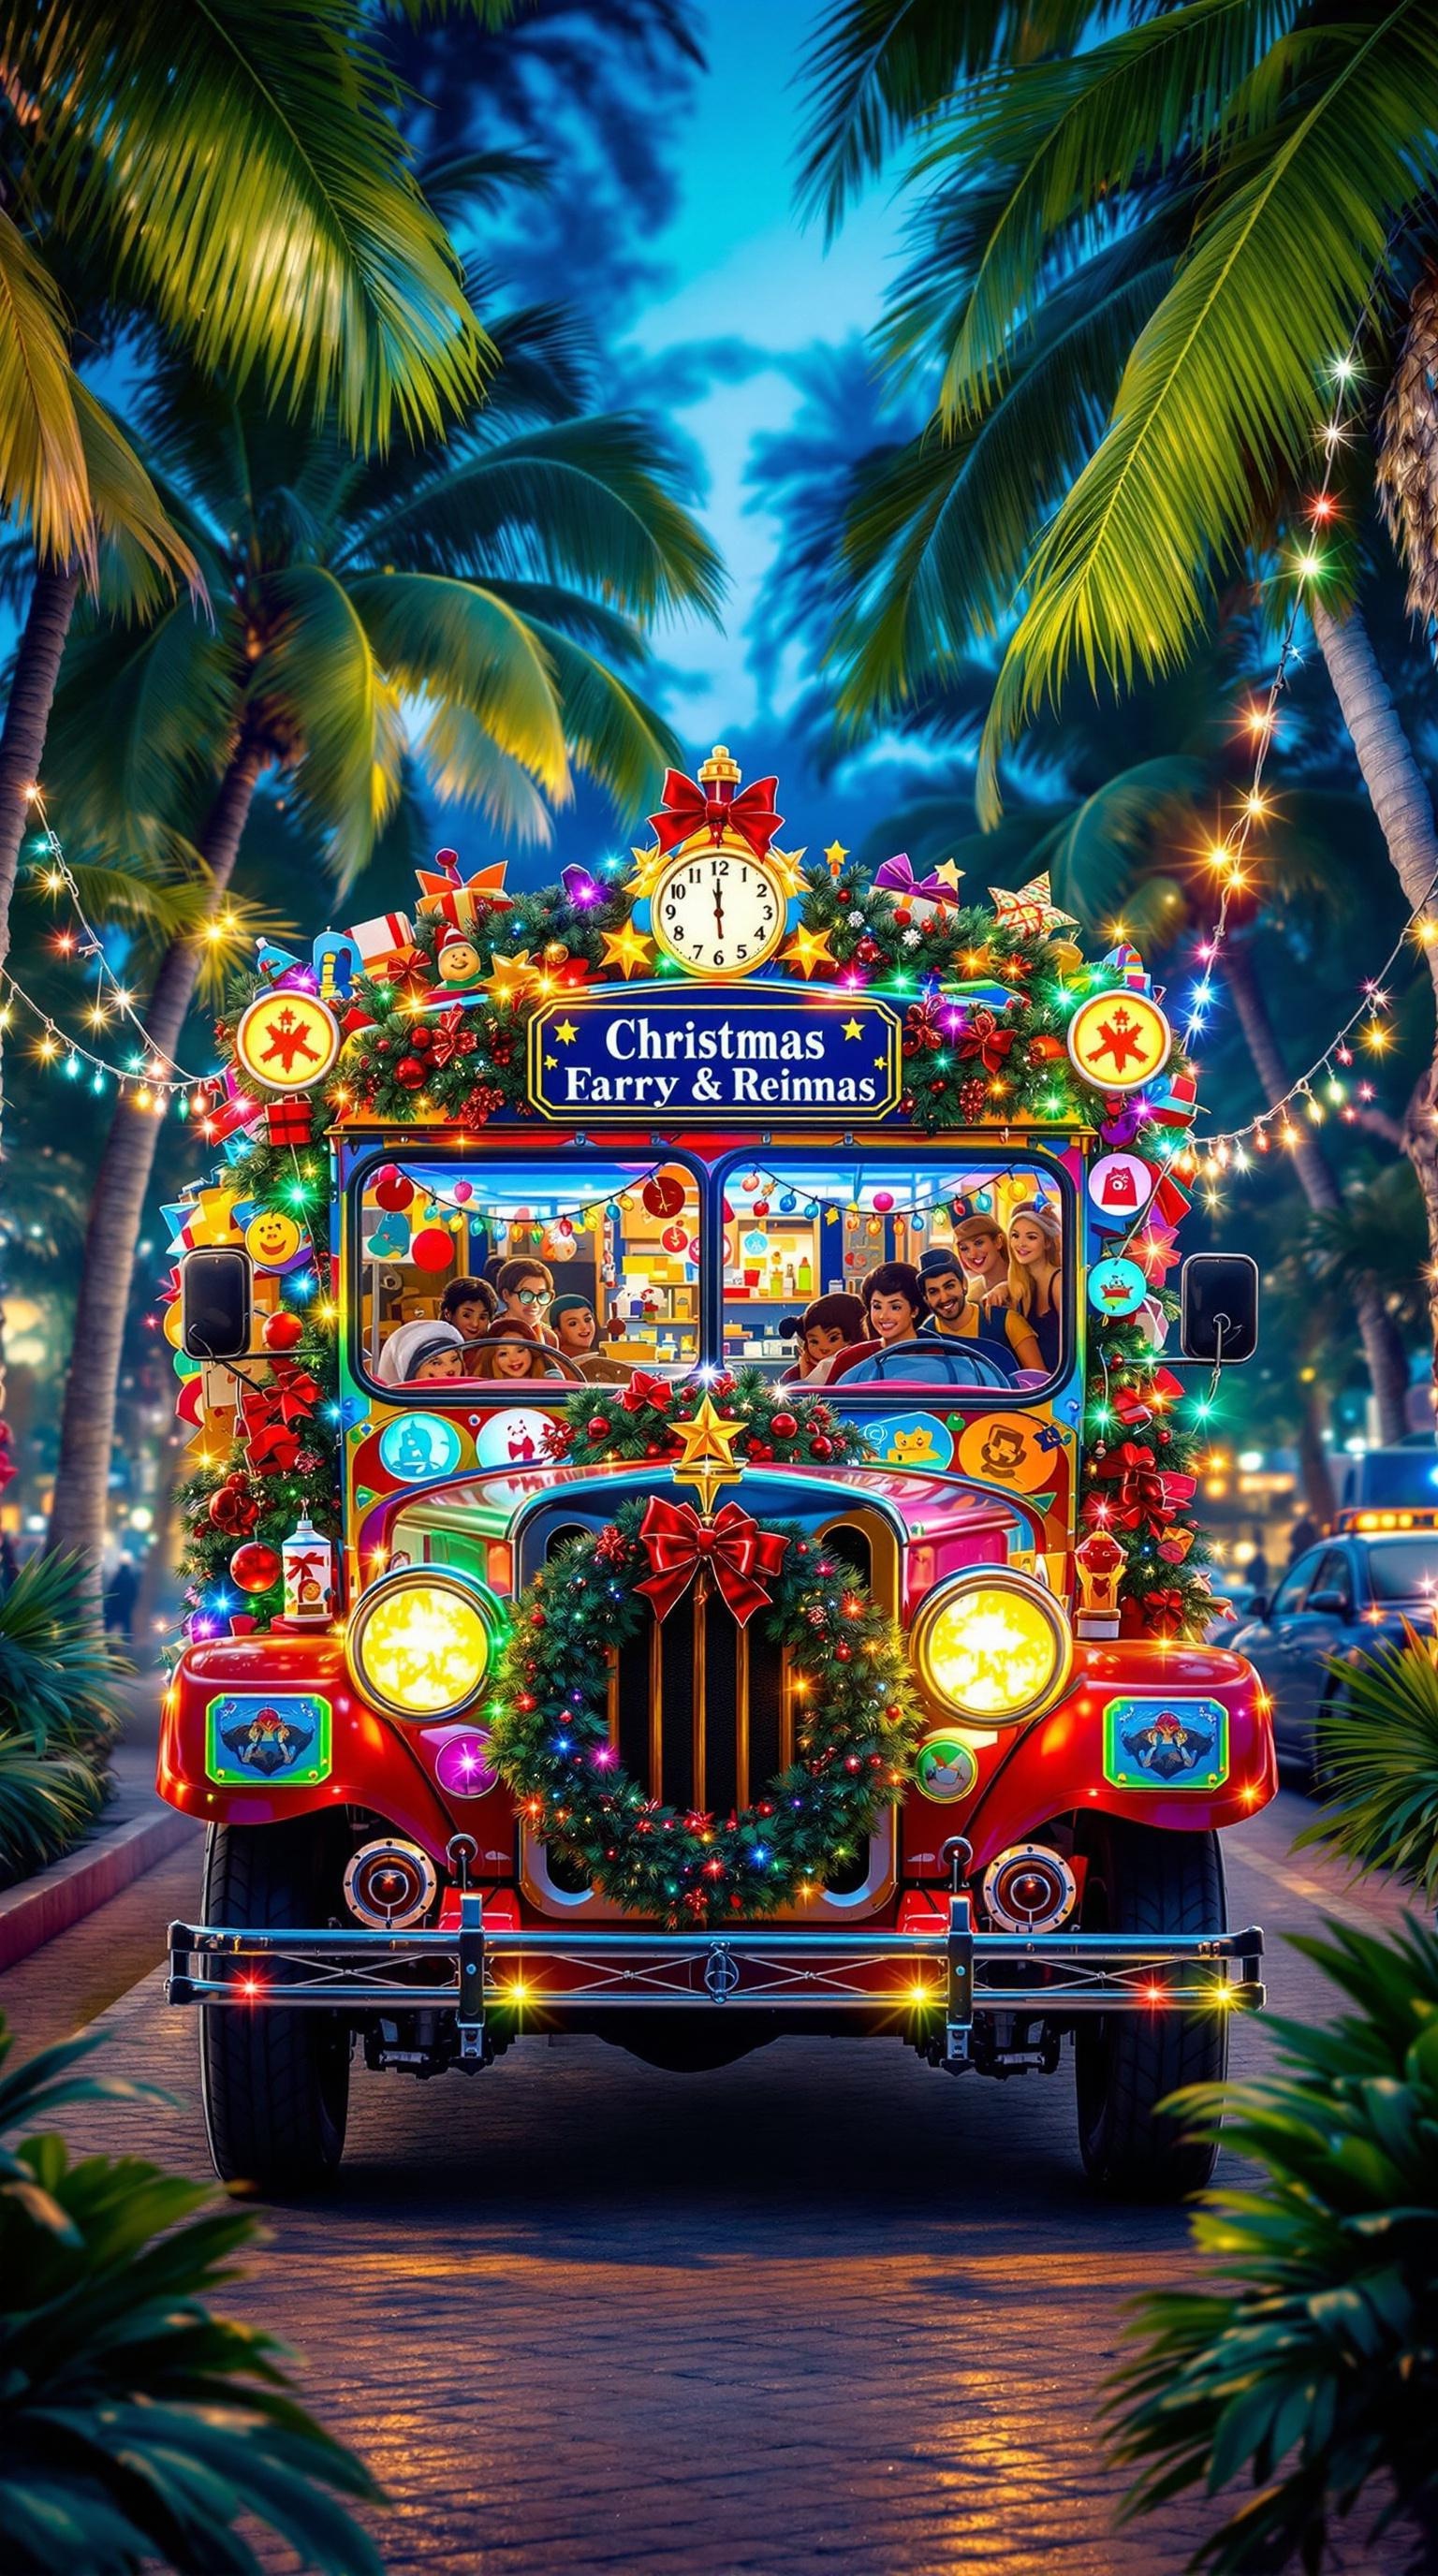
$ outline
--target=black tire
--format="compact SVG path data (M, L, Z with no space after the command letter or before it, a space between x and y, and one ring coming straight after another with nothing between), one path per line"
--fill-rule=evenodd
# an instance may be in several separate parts
M1218 2009L1211 2012L1130 2013L1079 2019L1075 2048L1080 2151L1089 2178L1103 2190L1126 2197L1165 2201L1183 2198L1207 2184L1216 2158L1216 2143L1186 2139L1174 2122L1156 2109L1166 2096L1187 2085L1222 2080L1227 2064L1227 2020ZM1126 1933L1207 1933L1226 1928L1224 1879L1216 1834L1173 1832L1114 1818L1095 1818L1089 1826L1082 1929Z
M349 2031L341 2015L324 2012L283 2011L267 2005L252 2010L227 2006L200 2011L202 2097L211 2155L218 2178L237 2190L287 2197L324 2188L337 2172L344 2144L349 2080ZM322 1816L256 1827L212 1826L206 1844L203 1905L204 1921L248 1929L284 1929L324 1924L333 1910L338 1877L325 1863L332 1839Z

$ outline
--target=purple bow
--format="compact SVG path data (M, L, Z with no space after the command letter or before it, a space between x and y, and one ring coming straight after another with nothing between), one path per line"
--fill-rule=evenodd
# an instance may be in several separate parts
M922 879L917 879L907 853L898 853L883 862L873 880L874 887L902 899L917 897L948 905L957 904L953 887L942 879L932 874Z

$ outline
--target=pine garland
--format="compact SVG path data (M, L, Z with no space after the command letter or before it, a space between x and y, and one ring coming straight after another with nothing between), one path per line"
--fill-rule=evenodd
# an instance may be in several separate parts
M791 1527L771 1611L756 1613L772 1643L790 1648L798 1704L797 1757L752 1806L723 1817L660 1805L620 1768L608 1738L608 1654L633 1639L654 1613L634 1587L647 1565L637 1535L642 1506L623 1506L614 1522L561 1548L519 1599L498 1675L499 1694L487 1713L491 1754L531 1829L628 1914L695 1929L772 1915L854 1854L884 1806L898 1802L907 1780L907 1754L918 1720L902 1635L843 1557Z
M708 1382L708 1392L721 1419L745 1425L733 1448L736 1461L755 1464L832 1466L860 1462L872 1453L864 1431L803 1390L769 1382L753 1366L733 1374L725 1372ZM545 1444L551 1457L574 1465L668 1460L684 1446L673 1428L674 1417L687 1415L706 1392L697 1382L675 1386L637 1370L628 1388L596 1385L577 1390L548 1431Z
M1160 1480L1196 1479L1206 1435L1199 1398L1170 1398L1154 1390L1165 1364L1136 1318L1106 1321L1090 1342L1081 1481L1081 1532L1101 1527L1123 1548L1126 1561L1117 1585L1124 1633L1200 1639L1216 1608L1207 1571L1214 1561L1210 1540L1197 1524L1189 1504ZM1171 1322L1179 1303L1166 1291L1153 1292Z

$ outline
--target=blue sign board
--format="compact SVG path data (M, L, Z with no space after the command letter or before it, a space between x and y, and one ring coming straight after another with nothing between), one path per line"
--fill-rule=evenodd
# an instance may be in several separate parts
M619 990L565 997L536 1011L529 1025L528 1091L532 1104L545 1118L584 1128L658 1118L677 1123L823 1125L873 1120L897 1107L902 1087L901 1017L895 1006L862 993L846 996L800 994L750 984L729 989Z

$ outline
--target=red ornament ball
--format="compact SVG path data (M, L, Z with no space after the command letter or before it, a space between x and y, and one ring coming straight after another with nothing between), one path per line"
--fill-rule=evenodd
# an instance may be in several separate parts
M835 1444L827 1435L819 1434L810 1443L812 1453L817 1459L826 1460L832 1456Z
M406 1175L393 1166L385 1166L376 1177L373 1194L377 1205L386 1212L399 1212L409 1206L414 1196L414 1185Z
M845 1640L841 1639L835 1643L834 1651L835 1659L845 1663L852 1660L853 1650L850 1644Z
M450 1266L454 1255L454 1241L447 1231L439 1227L423 1228L414 1236L410 1248L410 1259L417 1267L430 1272L439 1272Z
M643 1207L654 1216L668 1218L676 1216L684 1205L684 1188L680 1181L670 1174L657 1174L645 1183L641 1194Z
M602 1415L591 1417L588 1427L588 1436L592 1439L602 1439L608 1436L612 1427L609 1418Z
M771 1418L770 1428L777 1439L786 1440L794 1437L798 1429L798 1419L789 1411L778 1411Z
M426 1069L420 1059L411 1053L399 1058L394 1070L396 1080L406 1089L419 1089L426 1079Z
M770 1202L766 1199L756 1199L753 1204L752 1213L755 1219L763 1219L767 1217L770 1211Z
M265 1348L272 1352L285 1352L293 1349L302 1341L304 1328L302 1318L289 1309L277 1311L267 1316L262 1328L262 1339Z
M269 1545L256 1541L248 1541L236 1549L228 1564L231 1578L240 1590L249 1594L259 1594L273 1589L281 1579L282 1565L279 1553Z

